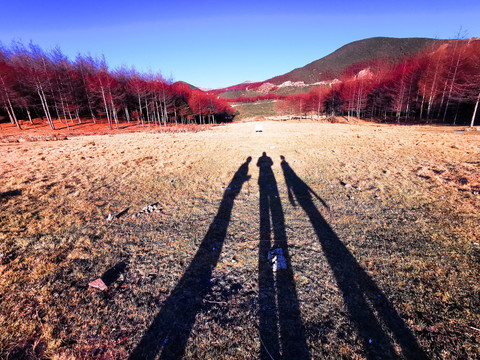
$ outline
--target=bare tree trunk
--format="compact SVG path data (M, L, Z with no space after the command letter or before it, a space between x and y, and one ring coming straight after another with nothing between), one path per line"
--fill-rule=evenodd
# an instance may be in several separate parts
M8 110L7 106L5 105L6 110L7 108L7 114L8 112L11 121L20 129L21 129L20 125L17 119L11 103L10 99L8 95L7 88L3 79L3 78L0 77L0 79L2 82L6 96L8 104L10 108L11 114Z
M457 116L458 116L459 107L459 103L458 102L455 115L453 123L453 125L456 125Z
M4 105L5 110L7 113L10 120L13 126L14 124L15 126L15 122L6 103Z
M21 127L17 118L13 109L13 107L10 101L10 99L7 99L9 104L11 113L15 122L15 126L16 125L18 129L21 129Z
M361 117L361 99L363 91L363 84L361 84L358 92L357 99L357 117L359 121Z
M113 97L110 90L109 89L110 100L112 111L113 116L116 126L117 130L119 127L117 113L115 107L115 106L113 102Z
M403 107L404 92L405 92L403 81L403 77L402 76L401 88L401 92L399 102L397 109L397 123L400 123L401 114Z
M453 89L454 83L456 79L456 73L457 75L460 59L460 52L459 52L455 68L453 76L451 82L446 104L444 113L443 118L443 122L445 122L447 112L450 101L451 96Z
M434 94L436 86L436 81L440 64L440 57L439 55L438 60L435 69L434 77L432 82L432 86L430 92L427 111L427 121L431 120L431 112L433 104L434 98Z
M42 88L41 89L41 85L37 90L39 96L41 101L44 112L47 118L47 120L52 130L56 130L55 129L50 112L48 106L46 98Z
M446 90L448 86L448 75L447 73L447 78L445 81L444 86L442 91L442 95L439 107L437 114L437 118L439 118L441 114L444 100L445 98ZM452 67L453 63L453 57L452 57L448 72L450 72L450 68Z
M108 124L110 129L113 129L112 122L109 113L107 103L103 86L101 85L102 98L103 98L105 108Z
M149 128L150 126L150 119L148 107L147 100L146 96L145 99L145 103L146 115Z
M163 109L165 118L164 119L165 125L168 121L168 114L166 102L165 90L163 90Z
M424 90L423 90L421 106L420 113L420 120L422 119L424 106L425 99L426 83L424 86Z
M140 95L139 94L138 99L139 105L140 117L142 125L142 127L144 126L144 122L142 108ZM137 126L138 124L138 119L137 121Z
M65 120L66 125L68 130L70 129L69 126L68 122L65 108L61 94L60 95L60 104L62 108L63 114L63 116ZM60 121L60 119L59 112L57 107L56 106L57 111L57 115L58 115ZM73 119L72 122L73 124Z
M160 114L159 107L157 100L155 100L154 104L155 108L155 112L158 119L159 125L162 125L162 119Z
M25 109L27 113L27 115L31 124L33 124L33 123L30 111L29 110L27 106Z
M80 117L78 107L76 110L76 116L79 123L81 124L82 122Z
M125 114L127 122L128 123L130 123L130 118L129 111L127 106L125 106Z
M17 128L21 130L20 124L19 123L16 117L14 111L13 113L13 109L9 109L7 105L5 105L5 108L12 124L17 126Z
M89 103L89 108L92 120L94 124L96 124L96 120L93 110L91 106L90 101L88 101Z
M470 125L470 127L473 127L474 125L474 123L478 107L480 100L480 91L475 105L474 111Z

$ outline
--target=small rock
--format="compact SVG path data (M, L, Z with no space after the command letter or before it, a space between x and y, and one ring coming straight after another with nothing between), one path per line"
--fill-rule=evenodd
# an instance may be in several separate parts
M89 286L93 288L100 289L98 290L104 291L108 289L108 288L101 278L99 278L89 283Z

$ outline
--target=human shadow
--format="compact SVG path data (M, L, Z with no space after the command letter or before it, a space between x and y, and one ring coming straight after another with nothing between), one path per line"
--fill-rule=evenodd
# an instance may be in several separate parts
M258 266L259 270L258 278L259 288L259 331L262 345L260 353L260 359L308 359L309 357L303 324L301 320L300 309L288 248L284 216L277 185L272 168L273 163L271 158L264 152L257 162L259 168L260 212L260 237ZM274 272L268 259L268 253L272 250L281 248L286 261L286 269L278 269ZM273 228L273 245L271 237L272 232Z
M251 158L250 156L238 169L225 191L217 213L199 247L192 261L170 295L165 301L160 311L155 317L151 325L129 357L129 359L155 359L161 351L159 359L179 359L183 356L186 344L193 326L196 316L201 310L204 298L211 289L211 282L212 272L218 261L226 234L234 202L244 183L249 180L248 169Z
M309 186L301 180L282 156L281 164L290 199L296 198L298 203L306 213L318 237L324 253L341 291L351 320L354 324L359 334L368 359L389 358L398 358L399 356L395 351L393 342L386 329L396 341L400 347L404 357L411 359L426 359L427 355L420 346L415 337L395 309L392 303L360 265L323 217L316 206L312 195L319 198ZM321 201L325 206L325 201Z

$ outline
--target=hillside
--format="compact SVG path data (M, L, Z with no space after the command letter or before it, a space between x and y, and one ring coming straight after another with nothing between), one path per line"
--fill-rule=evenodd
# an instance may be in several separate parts
M434 45L438 42L444 42L444 40L440 40L424 38L398 38L374 37L349 43L330 54L322 58L304 66L293 70L285 74L269 79L265 81L278 85L286 81L311 83L322 81L331 80L340 76L346 69L355 64L362 63L366 63L381 59L388 61L397 62L402 60L406 57L417 53L427 47Z
M220 89L214 90L218 94L222 94L224 98L238 97L238 91L249 90L255 90L264 84L280 85L284 84L283 89L280 93L287 94L292 93L291 88L299 87L299 84L293 84L286 86L285 82L303 82L306 84L310 84L322 81L328 81L340 77L348 68L361 68L369 66L379 61L398 62L409 56L416 54L426 48L436 46L448 40L441 40L426 38L401 38L375 37L352 42L347 44L330 54L320 59L282 75L277 76L262 82L247 82ZM230 94L233 90L235 93Z

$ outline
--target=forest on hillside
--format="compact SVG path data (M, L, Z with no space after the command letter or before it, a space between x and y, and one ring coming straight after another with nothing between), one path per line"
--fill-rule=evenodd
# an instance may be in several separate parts
M158 74L141 74L133 68L121 68L110 71L105 59L79 55L72 62L57 48L47 53L33 43L28 46L17 43L8 48L0 48L0 118L8 119L21 130L23 121L33 123L33 118L39 118L55 130L54 120L66 125L88 121L95 123L100 120L107 122L110 128L118 128L120 122L133 123L144 126L178 124L209 124L233 120L234 109L228 104L234 102L255 102L265 100L276 100L275 109L277 113L286 115L349 116L393 122L447 123L452 124L468 123L474 125L480 99L480 39L469 39L435 43L422 51L397 63L379 58L365 62L356 63L348 67L339 78L319 86L310 87L308 93L292 95L276 94L277 86L260 82L249 84L249 89L257 92L256 96L242 96L231 99L221 99L218 91L205 92L194 88L184 82L171 83ZM269 88L266 93L261 88Z
M458 124L468 122L473 127L480 99L480 40L474 39L453 41L429 48L396 64L389 63L379 59L365 63L357 63L348 68L340 78L327 85L314 87L306 94L277 97L278 101L276 106L277 112L284 114L319 114L353 116L360 118L370 118L396 122L414 121Z
M201 124L209 124L232 120L234 111L227 102L212 94L208 94L183 82L174 83L167 81L158 74L141 74L134 69L120 68L110 72L104 58L78 55L74 61L70 60L57 48L47 53L35 45L15 44L9 48L0 48L0 118L6 117L21 130L23 120L33 123L32 118L39 118L48 123L51 129L55 129L55 119L67 126L76 122L91 121L95 123L100 119L106 119L110 128L118 128L120 122L134 122L142 126L196 123Z

